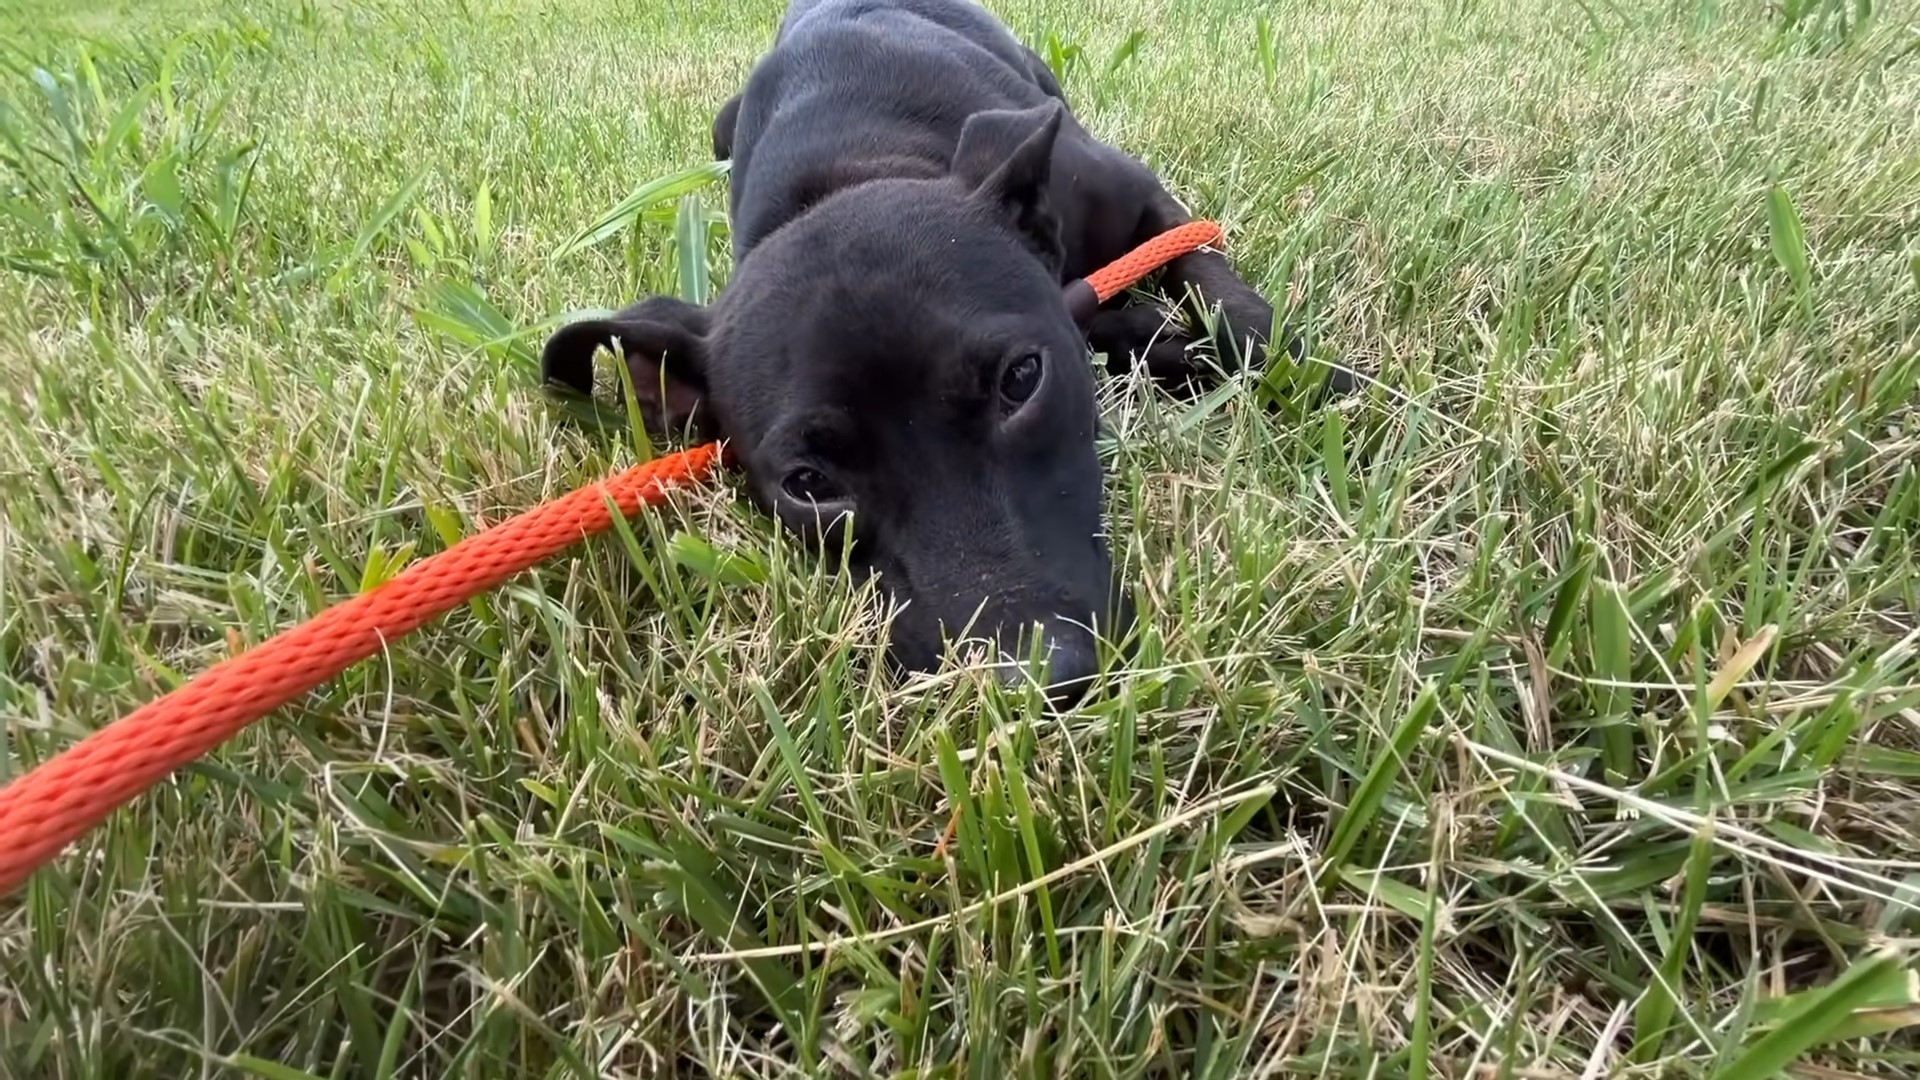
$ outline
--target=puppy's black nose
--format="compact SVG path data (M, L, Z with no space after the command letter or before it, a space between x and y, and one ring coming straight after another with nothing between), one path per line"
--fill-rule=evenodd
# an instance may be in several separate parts
M1095 639L1086 629L1050 619L1041 630L1040 655L1044 657L1044 683L1042 687L1051 705L1060 709L1070 708L1084 697L1100 670ZM1024 647L995 671L999 681L1009 689L1023 687L1033 681L1040 666L1027 660L1034 655L1030 647Z

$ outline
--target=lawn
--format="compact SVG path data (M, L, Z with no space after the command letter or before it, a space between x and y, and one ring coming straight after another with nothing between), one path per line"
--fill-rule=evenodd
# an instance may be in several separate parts
M1181 401L1129 379L1104 383L1115 539L1144 618L1135 661L1067 717L966 669L901 683L877 662L886 612L777 534L728 483L687 493L392 647L133 803L0 904L0 1077L1162 1076L1766 1077L1914 1076L1920 1069L1910 958L1920 919L1920 14L1897 0L1395 0L991 0L1056 69L1089 128L1151 162L1196 212L1223 221L1237 263L1310 333L1314 356L1375 377L1365 392L1323 408L1280 376ZM554 319L650 293L725 286L724 178L706 169L709 121L774 31L773 0L11 0L0 17L0 779L14 775L203 669L475 530L631 463L646 450L622 421L542 394L533 357Z

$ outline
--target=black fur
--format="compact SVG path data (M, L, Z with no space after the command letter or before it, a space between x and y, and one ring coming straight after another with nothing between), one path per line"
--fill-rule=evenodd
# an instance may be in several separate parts
M1054 683L1071 698L1096 669L1090 626L1109 634L1132 621L1102 535L1102 479L1094 448L1096 416L1088 343L1118 367L1137 357L1156 378L1175 383L1204 376L1186 337L1167 328L1157 309L1111 304L1082 329L1069 316L1060 288L1190 217L1141 162L1089 136L1067 109L1059 85L1042 61L973 0L794 0L771 49L713 124L714 154L729 159L734 278L708 311L662 297L558 331L544 350L548 377L590 391L592 351L617 340L629 363L650 425L729 439L756 501L795 532L836 542L850 519L853 557L905 606L895 621L891 655L908 669L931 670L951 637L984 637L1023 660L1034 624L1044 625ZM1196 252L1172 262L1161 279L1166 291L1215 309L1239 351L1257 363L1274 311L1216 252ZM1032 353L1043 358L1038 390L1017 406L999 391L1007 368Z

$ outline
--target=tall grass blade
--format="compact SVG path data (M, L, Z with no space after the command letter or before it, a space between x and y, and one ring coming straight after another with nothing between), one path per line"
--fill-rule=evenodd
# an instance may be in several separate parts
M336 267L329 286L336 290L343 285L348 274L363 261L370 252L374 243L417 196L430 173L423 169L415 174L388 198L361 227L344 258Z
M1337 877L1344 862L1370 827L1393 783L1431 723L1438 706L1438 686L1430 682L1425 684L1387 743L1376 748L1374 758L1365 777L1340 815L1327 845L1321 854L1321 878L1323 886Z
M550 259L558 261L619 234L652 207L668 203L709 186L728 175L730 163L725 161L706 163L647 181L610 209L567 239L552 252Z
M1811 272L1805 230L1798 212L1786 190L1780 184L1774 184L1768 191L1767 206L1771 249L1775 259L1792 282L1797 299L1803 307L1811 303Z
M1772 1080L1794 1063L1802 1054L1836 1036L1852 1022L1857 1011L1897 995L1910 993L1912 973L1906 969L1902 955L1885 949L1856 962L1829 985L1799 995L1781 1014L1773 1027L1730 1062L1710 1075L1712 1080Z

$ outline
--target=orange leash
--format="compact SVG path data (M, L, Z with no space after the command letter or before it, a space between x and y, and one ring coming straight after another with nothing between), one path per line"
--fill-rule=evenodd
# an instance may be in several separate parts
M1190 222L1176 227L1145 242L1121 258L1084 279L1103 303L1172 260L1200 248L1216 244L1224 238L1224 232L1217 223L1202 220Z
M0 896L5 894L119 807L261 718L384 649L389 642L613 525L612 508L625 517L664 500L670 487L705 481L722 461L719 444L707 444L634 467L610 479L540 505L412 565L392 579L205 671L202 675L94 733L0 789ZM1222 233L1213 223L1195 222L1161 235L1082 282L1103 301L1172 259L1218 240Z

